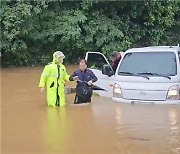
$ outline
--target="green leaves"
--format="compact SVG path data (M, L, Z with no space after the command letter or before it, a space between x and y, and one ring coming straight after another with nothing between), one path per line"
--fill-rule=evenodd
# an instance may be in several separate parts
M0 48L2 52L2 62L3 66L14 65L34 65L47 63L48 61L52 59L52 53L57 50L63 51L66 55L67 62L72 63L75 61L87 51L100 51L107 55L108 55L115 50L124 51L131 47L135 47L157 45L174 45L179 43L180 37L180 14L180 1L173 1L169 0L165 1L102 1L98 0L94 1L64 1L44 0L35 1L15 0L1 1L1 8L0 12L1 16L0 21L1 21L2 39Z

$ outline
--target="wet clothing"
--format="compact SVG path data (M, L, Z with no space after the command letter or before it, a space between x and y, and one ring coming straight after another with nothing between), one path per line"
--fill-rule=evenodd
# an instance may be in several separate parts
M76 94L74 102L75 104L82 103L91 102L91 98L93 90L92 89L87 83L83 82L78 82L76 88Z
M118 65L121 58L122 57L119 58L112 62L112 68L114 72L115 73Z
M78 76L78 77L80 81L77 82L76 91L75 102L73 103L82 103L91 102L92 90L91 86L90 86L86 83L91 80L92 80L92 82L98 81L97 80L97 78L91 70L87 69L83 72L81 70L77 70L70 76L69 80L72 81L73 79L73 77Z
M46 87L46 94L47 102L48 106L64 106L65 104L65 85L64 85L66 81L69 81L69 75L67 74L65 66L62 64L56 64L55 62L55 58L54 56L53 62L45 66L45 67L41 75L39 86L40 87Z

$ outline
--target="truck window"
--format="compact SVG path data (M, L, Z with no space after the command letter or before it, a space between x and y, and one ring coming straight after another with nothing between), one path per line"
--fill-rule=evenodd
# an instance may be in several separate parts
M100 70L102 70L102 66L105 64L107 64L107 63L103 56L99 54L88 54L88 67L90 68L94 68Z
M144 73L154 73L158 74L163 75L173 76L177 74L177 66L176 57L174 52L134 52L130 53L127 53L124 57L119 68L118 72L128 72L133 74Z

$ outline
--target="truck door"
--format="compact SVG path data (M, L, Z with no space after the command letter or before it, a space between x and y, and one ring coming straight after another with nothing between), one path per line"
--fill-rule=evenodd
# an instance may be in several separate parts
M108 91L93 91L96 93L100 95L100 96L111 97L112 97L113 93L113 85L114 73L110 64L106 57L101 53L99 52L87 52L85 57L85 61L86 59L88 63L88 68L95 74L98 79L97 82L94 83L95 85L105 89Z

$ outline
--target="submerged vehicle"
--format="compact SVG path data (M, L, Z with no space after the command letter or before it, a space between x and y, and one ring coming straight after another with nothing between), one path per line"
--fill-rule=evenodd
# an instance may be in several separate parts
M96 91L100 96L111 97L113 100L124 103L142 103L165 104L180 104L180 49L179 45L177 46L157 46L138 48L133 48L126 51L122 57L115 72L113 72L111 65L107 59L102 53L98 52L87 52L85 58L88 62L88 66L93 72L97 76L98 80L94 85L100 86L108 91Z

